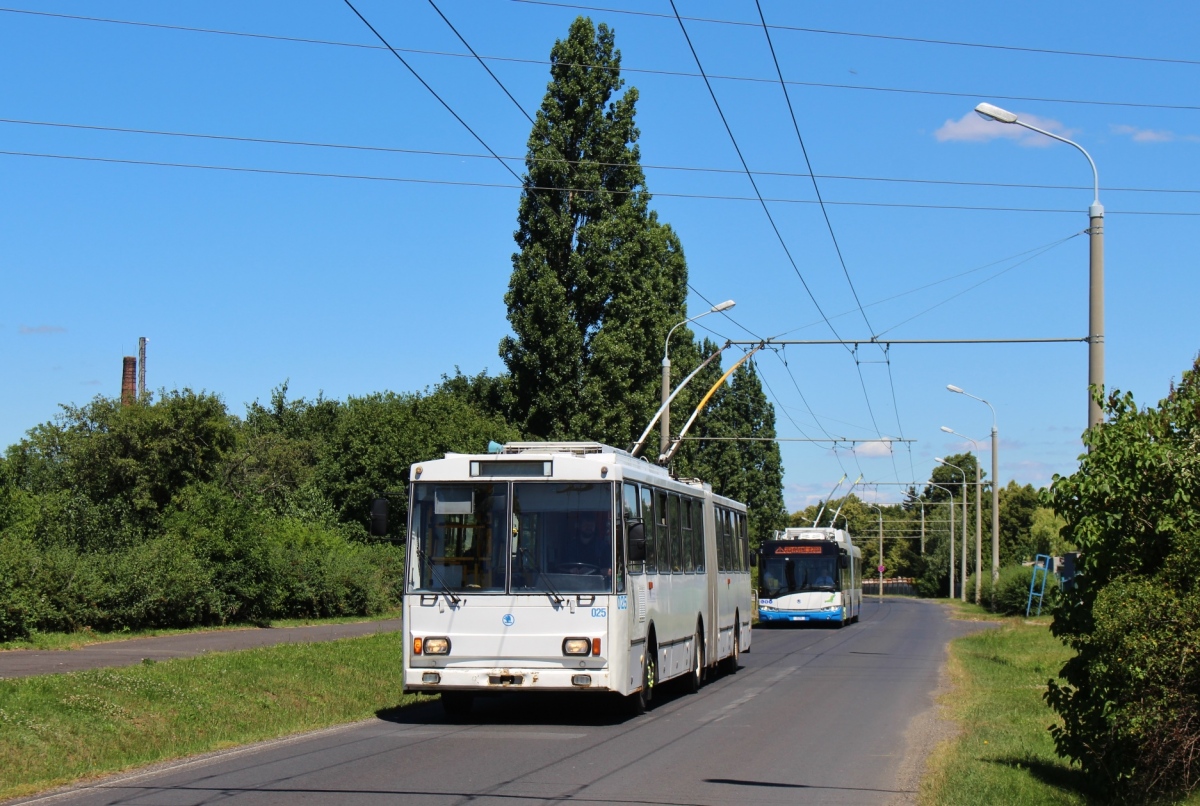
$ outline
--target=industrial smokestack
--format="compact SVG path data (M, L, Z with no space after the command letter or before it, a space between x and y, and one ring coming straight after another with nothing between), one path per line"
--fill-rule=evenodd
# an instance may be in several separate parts
M121 399L122 405L129 405L136 401L136 392L137 358L133 356L125 356L123 359L123 368L121 392Z
M139 344L138 366L137 379L137 399L140 401L145 399L146 387L145 388L146 374L146 346L149 340L145 337L139 337Z

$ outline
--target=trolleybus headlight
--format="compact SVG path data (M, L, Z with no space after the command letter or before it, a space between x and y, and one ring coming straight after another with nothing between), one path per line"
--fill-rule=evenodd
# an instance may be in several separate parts
M588 655L591 651L591 641L586 638L566 638L563 642L562 647L564 655Z
M448 638L444 637L428 637L424 639L423 654L428 655L448 655L450 651L450 642Z

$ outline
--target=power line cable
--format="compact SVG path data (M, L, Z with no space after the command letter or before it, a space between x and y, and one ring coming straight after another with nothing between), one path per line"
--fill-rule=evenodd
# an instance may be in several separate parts
M265 168L105 157L10 150L0 150L0 155L59 160L176 168L297 177L339 179L459 187L557 192L583 191L587 189L487 182L451 180ZM1078 215L1080 210L1065 208L1032 208L985 206L916 204L826 200L826 204L850 206L991 212L1051 213ZM662 192L652 194L658 197L714 201L762 202L797 204L816 204L815 200L784 198ZM1200 212L1182 211L1106 210L1106 215L1123 215L1200 217Z
M1165 57L1066 50L938 39L781 25L773 25L776 30L826 35L913 43L1054 55L1186 65L1200 65L1200 60ZM519 3L656 18L670 19L671 15L660 13L537 0L512 0ZM757 27L757 23L744 21L697 17L684 17L690 21L744 27Z
M176 131L169 130L108 126L57 121L0 118L0 123L6 124L118 133L258 144L293 146L326 149L491 160L495 158L489 154L302 140ZM1059 190L1072 191L1093 189L1091 185L1060 185L894 177L886 177L761 170L753 170L754 175L790 178L810 178L829 180L1015 189ZM744 169L640 163L644 170L744 175ZM529 156L501 155L505 161L562 162L573 165L603 167L620 167L620 164L593 160L572 160ZM1200 195L1200 189L1168 188L1102 187L1105 193L1125 192L1136 193L1186 194Z
M852 90L976 99L983 97L999 100L1062 104L1090 105L1189 111L1200 111L1200 105L1159 104L1155 103L1027 96L996 92L955 92L912 88L890 87L790 80L788 85L841 90ZM145 28L305 44L372 50L385 50L382 46L368 44L177 25L0 7L0 12L69 20L132 26ZM700 78L698 73L640 68L621 65L624 72L675 77ZM420 55L460 58L471 58L470 54L411 48L394 48L399 52ZM549 64L547 60L483 55L481 59L539 66ZM762 77L710 74L709 79L720 80L765 83L775 83L775 79Z
M785 100L794 131L798 140L820 209L844 275L856 304L869 332L874 333L874 329L871 324L852 280L843 254L826 207L820 192L819 184L815 176L810 158L805 145L771 37L769 27L765 19L759 0L754 1ZM903 436L898 408L896 404L896 394L889 363L889 371L888 376L897 423L902 438ZM883 345L879 345L886 361L888 351ZM865 379L863 379L860 368L859 374L866 395ZM893 451L889 450L894 465L895 460ZM858 361L855 353L856 365ZM868 409L870 404L868 396Z
M727 133L765 214L797 276L800 280L808 296L835 336L841 338L817 301L786 244L748 166L735 137L703 68L696 51L674 4L674 0L669 0L689 48L691 52Z

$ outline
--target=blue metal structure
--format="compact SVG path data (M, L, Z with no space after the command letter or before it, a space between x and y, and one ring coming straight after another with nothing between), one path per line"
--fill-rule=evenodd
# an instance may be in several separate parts
M1037 616L1041 614L1044 591L1046 579L1050 572L1050 563L1051 559L1049 555L1036 555L1031 578L1029 596L1027 602L1026 617L1030 615L1034 598L1038 600ZM1041 575L1039 586L1039 571Z

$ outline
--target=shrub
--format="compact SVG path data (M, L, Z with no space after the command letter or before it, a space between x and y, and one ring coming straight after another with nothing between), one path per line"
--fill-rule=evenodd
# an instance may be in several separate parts
M213 586L214 569L211 565L196 557L185 543L176 536L170 535L140 544L122 552L105 556L109 582L104 610L108 627L129 628L162 627L185 627L212 622L219 611L220 600Z
M1142 803L1177 796L1200 788L1200 665L1195 647L1200 646L1200 507L1200 368L1199 360L1157 408L1138 409L1131 395L1111 394L1106 401L1106 421L1083 435L1089 450L1076 473L1055 479L1046 500L1066 522L1061 535L1082 551L1075 586L1059 599L1052 630L1077 652L1063 667L1060 680L1050 680L1046 699L1062 718L1062 725L1052 729L1059 754L1077 761L1096 790L1114 798Z
M38 562L38 551L30 541L8 536L0 536L0 642L26 637L32 629L36 628L45 608L36 591L27 583L36 573Z
M1007 615L1025 615L1029 600L1030 586L1034 570L1032 566L1012 565L1001 568L995 585L993 587L989 572L985 570L985 575L981 589L981 604L992 612ZM1042 613L1049 612L1059 593L1060 585L1057 577L1052 573L1046 576L1043 592ZM971 574L968 578L966 584L968 599L973 600L976 582L976 574ZM1037 602L1035 598L1032 613L1037 614Z

